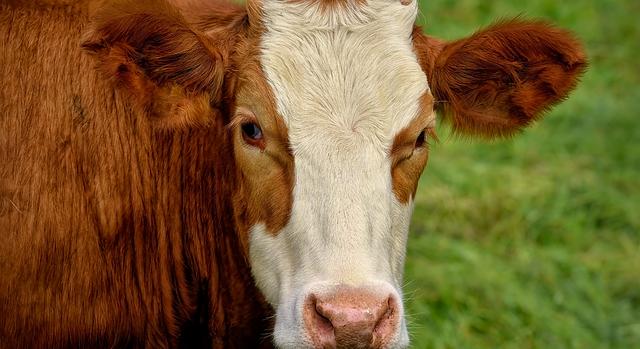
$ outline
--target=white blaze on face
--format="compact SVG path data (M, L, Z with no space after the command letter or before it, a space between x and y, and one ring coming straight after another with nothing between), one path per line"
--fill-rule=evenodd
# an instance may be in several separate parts
M368 0L364 5L320 9L316 2L264 0L263 5L263 22L266 28L262 42L262 67L275 96L278 110L288 128L289 139L295 162L292 212L288 224L274 236L259 223L251 230L250 255L255 279L270 303L277 309L276 341L279 346L296 346L306 341L302 328L300 310L304 298L309 292L328 291L335 286L344 284L389 292L400 298L405 249L412 203L401 204L393 193L389 152L395 136L419 114L420 98L428 89L426 78L419 65L412 48L411 34L417 10L415 1L407 6L395 1ZM395 345L406 345L407 337L405 325L400 323Z

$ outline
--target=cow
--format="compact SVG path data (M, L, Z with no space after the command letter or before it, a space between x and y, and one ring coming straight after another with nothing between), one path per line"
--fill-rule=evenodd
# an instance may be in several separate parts
M0 2L0 348L134 347L293 348L403 348L409 345L401 289L409 223L418 181L429 156L428 143L435 137L436 111L457 134L488 139L513 136L538 119L573 90L588 63L580 42L570 33L542 21L503 20L462 39L448 42L426 35L416 24L416 0L249 0L243 5L202 0L37 0Z

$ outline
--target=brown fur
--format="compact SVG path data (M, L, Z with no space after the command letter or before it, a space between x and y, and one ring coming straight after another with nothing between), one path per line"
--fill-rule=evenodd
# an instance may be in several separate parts
M208 101L221 101L223 97L225 74L228 67L231 41L227 32L216 33L209 36L204 36L188 26L179 11L167 3L156 1L141 1L135 2L117 1L107 6L102 7L93 18L92 29L83 39L82 47L95 54L99 61L98 68L104 72L106 79L114 79L116 83L131 91L142 108L149 111L154 120L169 128L178 122L205 122L210 119Z
M446 119L450 120L455 130L461 133L485 137L506 136L513 134L538 119L554 105L563 100L575 86L586 67L586 57L580 44L570 33L542 22L534 22L516 19L497 23L467 38L448 43L423 35L418 27L414 30L414 45L422 66L427 76L439 109L443 111Z
M226 80L220 76L225 57L215 38L204 38L194 29L190 29L175 11L157 1L134 2L110 10L129 15L99 18L91 35L82 37L88 23L89 11L85 3L67 7L33 8L2 6L0 14L2 88L0 92L0 164L0 276L0 348L41 347L253 347L268 343L269 311L252 282L242 235L236 229L231 200L237 177L230 135L225 125L229 122L224 95ZM166 128L190 123L195 119L203 121L201 127ZM81 37L97 59L80 52ZM197 70L185 70L184 60L199 64ZM158 128L157 118L177 118ZM171 107L193 116L168 114Z

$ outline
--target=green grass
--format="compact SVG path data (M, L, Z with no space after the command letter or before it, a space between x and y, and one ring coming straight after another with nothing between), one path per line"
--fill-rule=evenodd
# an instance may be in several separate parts
M576 91L541 122L514 139L489 143L462 141L448 135L446 126L439 127L442 143L433 145L430 159L420 184L410 238L406 272L407 305L414 348L640 348L640 87L640 2L636 0L603 1L509 0L423 0L421 21L431 35L452 39L464 36L496 19L520 14L530 18L543 18L574 31L585 42L591 65Z

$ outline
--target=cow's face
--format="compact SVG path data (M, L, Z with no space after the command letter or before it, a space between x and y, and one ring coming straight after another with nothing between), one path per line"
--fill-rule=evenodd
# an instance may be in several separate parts
M275 340L280 346L297 347L304 343L321 347L329 343L351 340L366 344L404 346L409 342L403 317L401 290L402 275L408 228L417 181L428 158L428 140L435 126L433 99L424 73L415 54L411 39L416 11L415 4L403 5L399 2L371 1L361 8L314 9L319 4L265 1L259 59L262 75L245 69L236 104L235 126L236 152L251 201L248 210L256 215L249 229L251 266L258 286L277 311Z
M249 1L249 13L240 9L228 10L210 24L206 17L185 21L177 11L157 0L147 7L106 11L84 47L100 55L102 69L126 88L161 127L208 122L206 118L221 117L217 110L231 110L229 132L239 177L228 180L238 185L233 200L235 222L248 241L247 252L257 285L276 311L274 341L278 347L356 347L387 348L408 346L402 299L402 274L408 229L417 182L427 161L429 140L435 127L434 102L458 132L492 138L515 133L569 93L585 65L584 53L570 34L542 23L514 21L500 23L463 40L447 43L425 36L413 27L417 9L415 1L393 0L343 1L339 0Z

